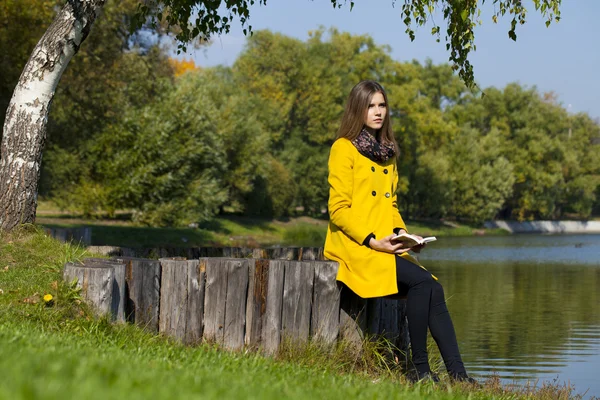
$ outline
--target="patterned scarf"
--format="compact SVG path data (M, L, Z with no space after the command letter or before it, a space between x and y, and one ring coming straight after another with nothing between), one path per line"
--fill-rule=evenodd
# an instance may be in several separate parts
M359 152L359 153L375 162L382 163L393 157L395 153L395 149L392 143L385 142L379 143L374 136L369 134L364 128L357 137L352 142Z

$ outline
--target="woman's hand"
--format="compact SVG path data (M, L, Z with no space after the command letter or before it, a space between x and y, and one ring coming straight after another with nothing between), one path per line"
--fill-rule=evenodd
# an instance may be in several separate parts
M416 253L420 253L420 252L426 245L426 243L425 243L421 245L417 245L411 248L412 251ZM398 232L398 234L407 233L406 230L402 229L401 228ZM414 236L420 239L420 240L424 239L420 236L415 234L411 235Z
M383 252L398 254L404 253L412 249L409 248L405 248L402 242L392 240L397 234L392 234L379 240L371 238L369 245L372 249Z
M411 249L413 252L418 253L426 246L426 243L422 243L424 244L413 246ZM421 240L424 238L420 236L415 234L412 234L412 236L414 236L420 240ZM399 233L405 232L407 231L405 231L401 229Z

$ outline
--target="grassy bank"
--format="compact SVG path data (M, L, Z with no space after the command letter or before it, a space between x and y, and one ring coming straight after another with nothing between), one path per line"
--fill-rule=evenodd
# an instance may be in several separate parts
M80 216L69 213L61 213L49 203L42 203L38 210L37 223L51 227L73 227L88 226L92 227L92 245L106 245L128 247L189 247L222 246L262 247L275 245L292 246L307 246L319 247L324 245L328 220L305 217L282 219L270 219L246 217L231 215L219 216L209 223L202 224L196 228L155 228L134 225L127 214L121 214L116 218L111 219L107 218L85 219ZM458 236L507 234L500 229L488 230L461 224L449 223L441 221L409 221L407 223L409 231L424 236Z
M315 344L304 348L288 347L273 360L248 352L230 353L208 345L187 347L159 335L154 335L130 325L112 325L105 319L95 318L74 289L60 280L63 263L87 256L81 248L55 241L31 226L15 233L0 235L0 366L0 375L3 382L0 386L0 399L53 399L74 398L97 399L126 398L131 399L213 398L302 399L326 398L337 399L387 398L394 399L513 399L522 398L543 399L574 398L568 389L551 386L535 391L510 392L502 389L497 381L489 380L482 389L468 386L439 384L408 385L402 376L378 362L375 353L351 353L344 346L327 350Z

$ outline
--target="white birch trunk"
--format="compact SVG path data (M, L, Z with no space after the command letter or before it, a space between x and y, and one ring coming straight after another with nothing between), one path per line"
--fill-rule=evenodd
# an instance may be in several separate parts
M36 46L21 75L7 109L2 138L0 157L0 229L8 231L19 224L35 222L38 186L49 108L59 81L69 62L87 36L96 17L107 0L67 0L65 5Z

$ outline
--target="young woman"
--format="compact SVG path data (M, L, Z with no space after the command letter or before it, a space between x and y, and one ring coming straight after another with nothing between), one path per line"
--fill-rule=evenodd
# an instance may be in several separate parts
M410 249L392 238L397 234L408 230L398 210L396 192L398 181L396 161L399 151L391 127L386 93L379 83L372 81L362 81L355 86L350 93L337 137L331 149L329 161L329 178L330 192L328 205L330 218L324 251L326 257L339 263L337 279L362 298L380 297L400 294L407 297L406 312L408 320L413 362L416 372L415 380L428 379L438 380L430 371L426 344L428 327L437 344L450 377L456 380L475 382L467 374L460 355L454 329L445 301L443 290L436 277L419 265L418 261L407 253ZM421 248L412 248L418 252Z

